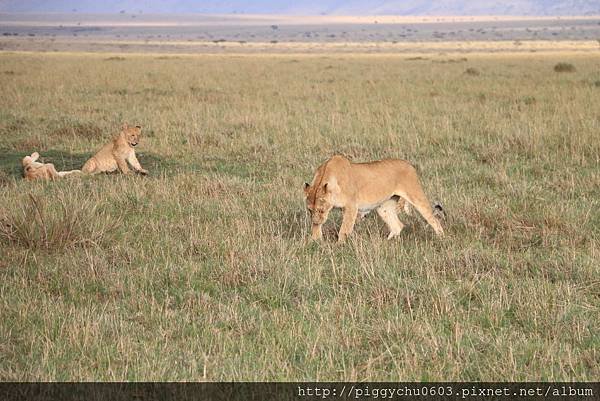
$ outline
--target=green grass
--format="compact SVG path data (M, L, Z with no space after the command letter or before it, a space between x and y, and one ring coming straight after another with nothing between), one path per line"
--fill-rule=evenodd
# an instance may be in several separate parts
M462 63L440 63L435 57L417 63L404 56L198 56L167 59L149 55L128 55L118 62L105 61L106 55L0 54L0 219L4 228L0 232L0 380L596 380L600 375L600 212L600 119L599 60L591 56L471 56ZM317 165L336 152L360 161L399 156L417 164L429 199L441 201L449 215L444 224L447 236L438 240L420 216L401 217L408 226L397 240L385 241L386 229L373 213L358 223L352 238L344 245L334 244L341 217L336 211L325 227L325 243L310 242L302 191ZM150 176L101 175L48 183L26 182L20 179L20 158L36 150L59 170L77 168L124 123L145 127L138 158ZM566 60L577 67L571 74L555 74L553 66ZM72 226L67 242L54 233ZM33 200L43 206L43 219L36 215ZM464 74L469 67L480 74Z

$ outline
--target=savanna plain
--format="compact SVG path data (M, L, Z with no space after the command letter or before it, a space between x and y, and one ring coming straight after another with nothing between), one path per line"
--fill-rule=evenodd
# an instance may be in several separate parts
M203 55L31 53L0 53L0 379L11 380L597 380L600 376L600 60L596 54L558 53L547 54L389 55L347 54ZM353 236L341 246L335 242L342 214L335 212L326 225L324 242L311 242L302 188L319 164L337 152L359 162L396 156L415 163L429 199L444 204L446 237L439 239L418 214L400 216L407 226L398 239L386 241L386 228L374 212L358 222ZM78 168L125 123L144 127L137 157L150 176L101 175L50 182L25 182L21 178L20 158L36 150L59 170Z

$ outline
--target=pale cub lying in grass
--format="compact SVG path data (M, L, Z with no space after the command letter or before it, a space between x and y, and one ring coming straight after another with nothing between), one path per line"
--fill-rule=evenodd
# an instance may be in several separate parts
M75 170L58 172L53 164L49 163L42 163L37 161L40 156L38 152L33 152L30 156L26 156L22 159L23 173L25 180L36 180L40 179L45 180L53 180L65 177L72 174L78 174L82 172L79 170Z

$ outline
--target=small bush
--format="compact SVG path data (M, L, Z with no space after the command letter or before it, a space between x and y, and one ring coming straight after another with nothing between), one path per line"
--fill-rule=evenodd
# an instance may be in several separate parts
M575 66L569 63L561 62L559 63L557 63L554 67L554 71L557 72L575 72L576 70Z
M476 69L472 67L470 67L466 69L465 72L466 75L475 76L479 76L480 74L479 70Z
M49 251L56 251L76 247L85 247L98 245L107 240L115 231L120 224L120 219L116 219L104 212L100 212L97 205L77 199L69 195L56 195L53 199L43 198L38 198L30 194L28 197L23 197L21 203L11 212L4 210L0 211L0 241L17 244L29 249L41 249Z

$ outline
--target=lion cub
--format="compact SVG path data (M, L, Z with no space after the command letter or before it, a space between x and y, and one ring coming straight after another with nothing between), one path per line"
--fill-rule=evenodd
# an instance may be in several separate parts
M81 171L77 170L58 172L53 164L49 163L42 163L37 161L40 156L38 152L33 152L30 156L26 156L22 159L23 173L25 180L35 180L39 179L46 180L53 180L65 177L69 175L81 173Z
M103 147L91 158L82 166L82 171L87 174L95 174L105 172L112 172L118 169L124 174L129 174L131 171L128 166L128 162L136 172L146 175L148 171L142 168L136 157L134 147L138 145L141 132L141 126L130 127L126 124L124 124L119 134L109 143Z
M305 183L304 189L307 207L311 215L312 225L312 238L317 240L322 238L322 226L327 219L329 213L334 207L343 209L343 218L338 237L338 242L343 242L352 232L358 215L363 216L375 209L389 229L388 239L398 236L405 225L398 219L397 210L401 205L407 211L407 206L404 201L416 208L438 235L443 235L442 226L435 216L431 206L421 187L415 168L405 160L392 159L363 163L353 163L343 156L335 155L319 166L311 184Z

